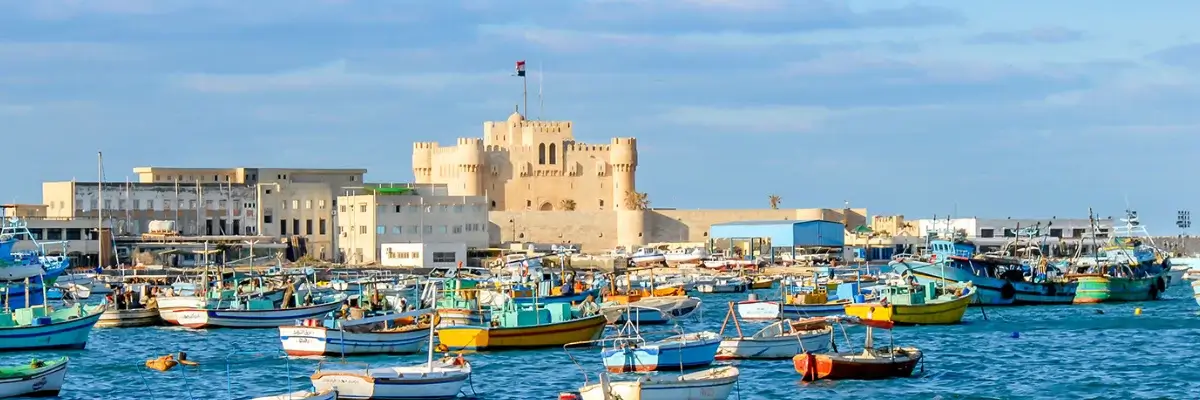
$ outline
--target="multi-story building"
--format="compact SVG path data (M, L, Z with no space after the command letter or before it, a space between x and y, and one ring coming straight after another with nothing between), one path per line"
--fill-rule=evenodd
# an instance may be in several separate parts
M330 259L336 247L333 231L335 194L341 192L342 188L361 186L365 169L308 169L140 167L134 169L138 181L126 183L104 183L104 213L115 220L114 227L116 235L144 233L152 220L173 220L183 235L221 235L304 236L310 254L321 259ZM43 184L43 201L47 206L47 215L63 218L92 217L98 215L100 192L98 183L68 182L47 182Z
M468 248L485 248L489 245L488 226L488 200L482 196L448 195L447 186L422 184L402 185L367 185L337 198L337 234L340 259L351 264L363 264L378 263L383 257L384 245L402 243L447 244L464 244ZM411 257L418 260L424 257Z

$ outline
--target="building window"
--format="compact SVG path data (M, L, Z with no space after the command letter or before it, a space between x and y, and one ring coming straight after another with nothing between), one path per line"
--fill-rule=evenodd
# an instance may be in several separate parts
M292 209L299 209L299 200L292 200Z
M1075 238L1081 238L1085 237L1086 229L1081 229L1077 228L1072 230L1072 237Z
M321 209L325 209L326 207L326 201L324 200L319 200L318 203L318 208Z
M602 199L599 200L599 205L600 207L604 207L605 203L606 202Z
M313 220L311 219L306 219L305 224L306 231L306 235L313 235Z
M365 225L360 227L360 234L367 234L367 225L366 227Z
M415 233L420 233L419 226L415 225L412 225L411 227L410 225L409 231Z
M281 219L280 222L280 235L285 237L288 233L288 228L287 219Z
M392 233L398 235L402 233L402 227L400 226L393 226L392 229Z
M1107 228L1100 228L1097 237L1100 238L1108 238L1109 236L1109 229Z
M360 204L360 212L362 213L366 213L367 211L367 206L364 202L363 204Z
M136 209L140 210L142 205L141 200L139 199L134 199L133 201L133 205L134 209Z
M454 208L454 212L457 213L462 213L464 208L464 206L462 205L455 205Z
M1050 236L1053 237L1057 238L1061 238L1063 233L1063 230L1058 228L1053 228L1051 229L1050 230Z
M538 165L542 165L546 164L546 146L543 142L542 144L539 144L539 154Z
M529 208L527 207L532 207L532 202L531 200L527 200L527 201L526 207Z
M401 213L402 211L402 207L401 205L397 205L393 207L396 213Z
M1012 228L1005 228L1004 227L1003 232L1004 237L1016 237L1016 235Z
M214 201L212 200L205 200L205 209L213 210L217 209L214 206Z
M82 236L81 229L65 229L66 235L65 240L81 240Z
M455 252L433 252L433 263L452 263L457 261Z
M227 200L220 200L219 203L219 208L222 209L226 209L227 207Z
M305 200L304 205L305 205L305 209L310 209L312 208L312 204L311 200Z
M294 219L296 220L292 220L292 228L293 234L298 235L300 235L300 220L298 219Z
M440 226L439 227L439 233L444 234L448 233L448 229L446 225L442 225Z
M432 234L433 232L433 226L431 225L425 225L427 226L423 226L423 233L428 234Z
M340 212L345 213L346 211L346 206L344 205L339 206Z
M287 201L285 200L283 201L281 201L281 208L282 210L286 210L288 209L287 205Z
M273 219L273 216L271 215L264 215L263 220L264 218L264 223L272 223Z
M490 203L491 208L494 209L495 209L496 205L497 205L496 201L492 200Z
M556 144L552 143L549 146L549 164L556 164Z
M319 219L319 223L318 225L319 231L319 235L326 235L326 220L324 219Z
M386 234L386 227L382 225L378 225L376 228L376 233L380 235L385 234Z
M994 229L986 228L988 229L981 229L980 232L979 236L982 238L990 238L994 237Z
M440 212L446 213L449 209L449 206L444 204L439 206Z

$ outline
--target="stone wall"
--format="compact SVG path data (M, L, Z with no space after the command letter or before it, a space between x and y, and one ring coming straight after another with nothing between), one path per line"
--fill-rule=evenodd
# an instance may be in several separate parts
M494 244L512 241L542 243L567 243L580 244L585 252L598 252L615 247L617 243L617 213L612 211L493 211L489 213L489 236Z

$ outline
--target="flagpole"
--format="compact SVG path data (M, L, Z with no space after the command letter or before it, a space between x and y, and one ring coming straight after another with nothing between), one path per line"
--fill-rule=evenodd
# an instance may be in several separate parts
M523 80L523 111L525 115L529 113L528 109L527 82L527 74L522 73L521 76Z
M543 91L543 62L539 61L538 97L539 105L539 110L537 119L542 121L543 117L544 108Z

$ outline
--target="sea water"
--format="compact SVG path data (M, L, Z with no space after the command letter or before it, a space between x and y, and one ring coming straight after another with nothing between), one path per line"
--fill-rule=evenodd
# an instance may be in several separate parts
M1200 399L1200 312L1187 285L1169 288L1164 301L1076 306L989 307L969 309L962 325L948 326L899 327L893 332L896 345L919 347L925 353L924 371L912 378L877 381L802 382L789 360L731 362L741 369L740 383L729 399L1128 399ZM72 357L62 399L241 399L287 392L309 386L308 378L322 358L280 358L278 330L192 330L179 327L95 328L86 350L0 353L2 365L26 363L32 358ZM465 356L474 366L473 378L465 391L483 399L556 399L559 392L576 390L585 381L577 362L589 372L593 383L601 366L598 349L577 349L568 354L560 347L541 350L469 353ZM745 294L703 296L705 310L698 320L684 322L686 331L719 330L728 302L745 298ZM145 368L146 360L184 350L200 367L179 366L165 373ZM352 357L345 360L356 366L412 365L424 362L425 355ZM863 345L861 329L849 331L854 348ZM744 322L742 328L748 336L764 325ZM877 333L877 343L887 344L887 334ZM328 357L324 363L341 363L338 357Z

